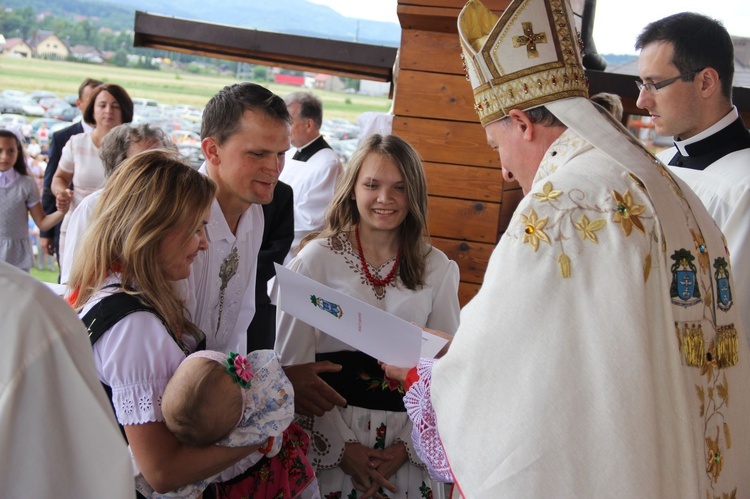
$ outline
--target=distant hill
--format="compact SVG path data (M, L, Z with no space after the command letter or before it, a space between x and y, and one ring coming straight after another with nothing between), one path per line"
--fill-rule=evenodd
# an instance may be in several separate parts
M0 0L0 5L7 8L20 9L30 6L38 13L50 12L54 15L70 19L90 18L96 26L104 26L117 30L133 30L135 10L188 19L281 33L399 47L401 31L399 24L356 19L343 16L329 7L312 3L304 0L224 0L217 2L202 0L120 0L116 1L88 0ZM636 56L630 55L603 54L610 68L622 65Z
M122 0L109 2L100 0L0 0L0 4L6 8L21 9L30 5L37 13L50 12L58 16L77 20L82 16L89 17L95 25L108 27L117 30L133 30L135 10L195 20L274 32L389 46L398 46L400 42L401 27L396 23L359 20L343 16L329 7L312 3L304 0L224 0L217 2L202 0Z
M401 30L399 24L355 19L343 16L329 7L312 3L305 0L223 0L219 3L209 2L202 0L163 0L157 3L144 0L120 0L119 5L126 4L138 10L209 22L282 33L333 39L389 46L399 46Z

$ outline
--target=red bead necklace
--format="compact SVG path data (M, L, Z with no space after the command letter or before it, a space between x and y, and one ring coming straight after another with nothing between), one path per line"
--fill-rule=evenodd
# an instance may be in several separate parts
M384 287L392 281L399 266L401 255L401 248L399 247L394 264L391 270L384 279L377 279L372 276L365 258L360 238L358 226L355 226L355 236L358 247L358 255L367 280L374 286L379 287Z

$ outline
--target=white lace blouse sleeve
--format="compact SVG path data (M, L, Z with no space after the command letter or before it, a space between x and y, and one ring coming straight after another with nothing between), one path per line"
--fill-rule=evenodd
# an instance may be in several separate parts
M412 385L404 397L404 403L408 414L413 424L412 435L413 446L420 460L425 464L430 475L433 479L443 482L450 482L454 481L443 445L438 432L435 412L431 402L430 394L431 376L432 369L435 359L421 359L416 368L420 379Z
M95 362L102 382L112 388L112 399L118 422L122 425L132 425L163 420L161 409L161 399L165 386L185 356L183 352L158 318L150 312L135 312L122 319L106 332L94 346Z

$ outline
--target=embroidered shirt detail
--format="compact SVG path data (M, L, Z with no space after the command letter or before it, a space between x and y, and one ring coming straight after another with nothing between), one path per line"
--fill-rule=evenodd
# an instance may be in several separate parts
M398 269L395 274L395 278L389 282L384 286L378 286L374 285L368 280L360 261L358 253L354 248L346 233L340 233L327 239L326 244L328 248L336 254L343 256L347 267L360 276L360 280L363 285L370 287L378 300L384 299L388 288L397 286L400 281ZM387 275L392 266L396 264L396 257L384 263L378 268L371 267L371 275L378 279Z

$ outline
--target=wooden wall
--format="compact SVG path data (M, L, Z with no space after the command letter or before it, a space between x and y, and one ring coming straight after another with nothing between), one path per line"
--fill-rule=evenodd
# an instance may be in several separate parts
M425 162L429 196L429 231L434 245L442 250L459 265L461 276L459 298L462 306L474 296L480 287L491 251L506 228L515 208L523 195L517 182L507 183L503 181L499 159L487 144L484 131L473 108L473 92L462 67L456 24L458 14L466 0L399 0L398 13L402 29L402 36L394 104L393 132L411 143L419 152ZM498 14L508 6L509 0L483 0L486 5Z

